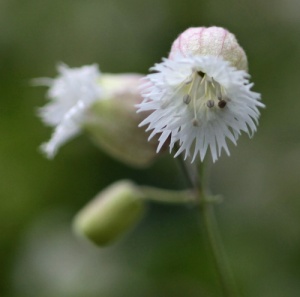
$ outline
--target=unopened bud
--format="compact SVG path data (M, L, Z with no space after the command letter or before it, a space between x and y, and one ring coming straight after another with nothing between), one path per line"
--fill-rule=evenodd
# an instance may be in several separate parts
M144 204L143 195L134 184L129 181L120 181L113 184L101 192L77 214L74 220L74 228L76 233L87 238L96 244L100 246L106 245L117 239L125 233L139 221L144 211L145 206Z
M170 60L178 54L186 56L192 55L194 56L209 55L222 57L226 61L230 62L232 66L238 69L247 71L248 69L247 57L244 51L240 46L237 41L235 35L234 35L225 29L220 27L193 27L195 28L190 28L180 34L178 38L173 42L169 56Z
M143 129L139 129L138 125L143 119L143 115L136 113L135 105L141 102L140 92L138 91L141 76L137 75L113 75L103 74L100 81L103 92L103 100L99 100L94 103L87 114L86 119L83 125L87 133L91 136L92 140L110 155L127 164L136 167L144 167L149 165L157 155L156 150L157 142L157 138L150 141L147 140L148 136Z

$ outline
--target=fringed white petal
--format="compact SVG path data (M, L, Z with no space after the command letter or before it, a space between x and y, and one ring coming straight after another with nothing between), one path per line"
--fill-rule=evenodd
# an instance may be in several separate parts
M191 155L193 162L198 155L203 160L209 147L214 162L219 158L223 149L228 155L230 154L226 140L228 139L235 144L242 130L251 137L256 130L260 113L258 109L265 106L260 101L260 94L250 91L253 84L248 81L250 75L244 71L237 70L221 58L214 56L195 56L185 57L177 55L173 60L163 59L162 63L156 64L151 69L157 72L148 75L142 88L143 102L139 104L137 112L153 112L142 121L140 126L148 125L147 130L152 130L150 138L160 133L158 151L166 141L170 139L170 150L174 147L175 142L179 144L179 148L175 154L175 157L184 152L184 159Z
M39 79L35 80L35 84L44 85L49 86L48 97L51 101L45 106L39 109L39 114L44 123L55 128L50 141L42 145L41 148L49 158L53 158L57 151L62 145L75 136L80 133L82 120L83 120L86 110L97 100L101 99L101 89L97 82L99 80L100 74L97 65L85 66L78 68L70 68L63 64L58 66L59 77L55 79Z

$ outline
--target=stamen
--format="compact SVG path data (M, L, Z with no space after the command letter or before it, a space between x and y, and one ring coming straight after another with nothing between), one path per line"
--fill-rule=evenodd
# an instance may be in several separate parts
M216 87L214 83L214 82L218 83L214 80L213 76L211 79L211 84L214 89L216 89Z
M197 91L199 90L200 86L204 79L205 78L200 79L202 78L195 76L195 79L193 80L197 81L195 83L195 88L193 96L193 103L194 115L194 119L198 118L197 117L197 106L196 102L197 98ZM193 125L195 126L194 123Z
M192 91L194 86L195 80L194 73L191 77L191 83L189 87L188 93L187 93L189 96Z
M191 96L189 94L185 94L183 97L183 102L188 105L191 101Z
M210 108L214 107L214 101L212 100L208 100L206 104L208 108Z
M193 126L195 127L199 127L200 125L199 119L198 121L195 117L192 121Z
M218 102L218 106L223 109L226 105L228 103L224 100L222 99Z

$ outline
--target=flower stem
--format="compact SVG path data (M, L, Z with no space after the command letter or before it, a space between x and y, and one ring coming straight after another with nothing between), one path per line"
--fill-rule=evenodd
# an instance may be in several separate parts
M205 177L201 173L201 184L200 181L200 174L196 171L191 171L189 165L185 162L182 159L180 164L181 168L186 167L183 171L188 183L194 187L195 198L199 205L200 215L202 222L204 228L206 233L209 245L212 255L214 259L215 265L224 297L237 297L238 295L235 283L226 255L221 237L219 233L218 226L215 216L214 211L214 206L212 202L214 201L208 193L204 190L202 185L206 184L203 178ZM202 167L202 172L204 171Z
M194 200L194 192L191 190L186 190L180 191L161 189L153 187L147 186L140 186L139 189L144 196L148 200L166 203L181 204L190 202Z
M223 243L218 230L218 227L214 212L214 209L212 204L208 202L205 202L200 205L200 212L204 228L205 228L211 250L213 255L216 268L219 278L220 283L222 287L223 295L226 297L234 297L238 296L235 284L229 264L224 250Z

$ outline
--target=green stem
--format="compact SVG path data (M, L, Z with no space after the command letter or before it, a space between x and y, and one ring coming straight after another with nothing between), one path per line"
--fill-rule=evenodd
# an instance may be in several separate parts
M218 227L214 211L214 207L211 203L207 202L203 202L200 206L200 212L204 227L206 231L209 243L213 256L220 283L222 287L223 295L227 297L233 297L238 296L235 283L233 277L224 249L223 243L219 233Z
M184 203L184 204L192 201L195 199L193 190L185 190L179 191L163 189L147 186L140 186L139 189L145 197L147 199L153 201L168 203L173 203L175 204L180 203Z
M202 220L203 226L207 235L209 245L212 255L214 259L215 265L224 297L237 297L238 295L236 287L234 280L226 255L221 237L219 233L218 227L214 212L214 208L213 201L210 195L203 189L202 184L205 184L203 179L201 184L200 182L200 176L198 172L191 174L191 170L189 173L189 167L186 166L185 175L189 183L192 184L194 189L196 198L199 203L200 216ZM202 167L202 172L204 171Z

